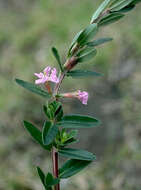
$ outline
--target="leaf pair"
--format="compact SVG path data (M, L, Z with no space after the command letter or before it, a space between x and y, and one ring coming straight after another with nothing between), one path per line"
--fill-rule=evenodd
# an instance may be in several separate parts
M111 3L110 7L110 11L115 12L116 11L120 11L125 8L133 2L133 0L115 0Z
M113 0L115 1L109 0L105 0L99 7L95 13L93 15L91 21L91 23L97 23L98 21L98 26L104 26L115 22L122 18L125 15L121 13L123 13L127 12L131 10L135 7L135 4L141 1L141 0ZM103 13L107 10L107 12Z
M78 131L79 130L72 130L69 132L68 133L64 127L61 131L60 130L56 138L56 142L59 148L60 147L64 147L73 143L78 142L78 140L76 138Z
M94 48L97 46L110 41L113 39L111 38L102 38L97 40L91 41L93 42L87 41L87 44L86 42L85 47L77 52L76 57L78 57L77 62L85 62L90 60L97 54L97 50ZM103 23L99 23L99 25L101 24Z
M58 178L54 178L51 173L47 173L46 177L42 170L38 167L37 166L37 171L41 181L46 190L52 190L52 186L57 185L59 183L60 179Z
M61 103L57 101L54 101L50 103L47 103L46 107L45 104L43 107L45 115L47 116L49 120L53 120L60 121L63 116L63 111L62 104Z
M44 144L42 140L42 132L38 129L32 124L26 121L24 121L24 125L29 134L31 135L34 140L42 146L42 148L43 148L47 150L51 150L52 145L46 145L48 146L44 145Z
M43 128L42 136L42 140L44 145L48 145L52 143L53 143L54 140L59 130L57 126L56 125L51 123L52 122L46 121Z
M75 44L76 44L80 47L82 47L96 35L98 28L97 29L97 24L90 24L90 25L83 30L82 30L78 33L76 35L73 40L69 50L69 54L68 52L69 56L71 53L71 51Z
M124 17L124 14L123 14L116 12L115 13L111 13L105 16L100 20L98 24L99 26L103 26L113 23L117 21L123 17Z
M52 124L52 123L48 121L47 120L44 124L42 132L38 129L32 124L26 121L24 121L24 125L26 129L36 142L40 144L43 148L50 151L52 147L52 143L58 132L58 127Z
M59 170L59 177L62 178L66 178L70 177L74 175L82 170L87 166L93 161L96 159L95 155L94 155L91 153L87 151L78 149L66 148L62 148L64 149L59 150L59 154L62 156L72 158L69 160L67 160Z
M93 23L98 19L101 14L107 7L111 1L112 0L106 0L103 2L102 3L97 10L93 15L91 19L91 23Z
M118 0L114 1L111 5L111 12L115 12L114 11L116 12L125 13L132 10L136 5L136 4L141 2L141 0L119 0L117 1Z

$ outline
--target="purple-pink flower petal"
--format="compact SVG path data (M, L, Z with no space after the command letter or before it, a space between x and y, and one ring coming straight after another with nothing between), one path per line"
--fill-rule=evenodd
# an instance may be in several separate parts
M80 92L82 91L78 90L78 98L82 103L83 104L87 105L88 97L88 92L84 91Z
M58 83L59 81L59 79L56 74L57 74L57 72L56 68L53 68L51 71L50 77L49 80L55 83Z
M59 82L59 78L57 76L57 72L56 68L53 68L53 69L49 66L48 66L43 70L43 74L42 72L38 73L35 73L33 74L39 78L36 80L35 79L35 84L39 84L44 83L47 81L52 81L50 82L58 83Z
M49 77L50 71L51 71L51 67L49 66L48 66L44 69L44 73Z

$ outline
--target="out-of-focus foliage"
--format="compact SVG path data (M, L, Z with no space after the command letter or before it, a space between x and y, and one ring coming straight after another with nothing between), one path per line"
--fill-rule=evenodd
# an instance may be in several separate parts
M44 150L40 150L39 146L26 136L26 132L23 127L22 120L26 119L33 122L37 125L42 126L44 121L43 114L40 110L43 102L38 96L29 93L17 86L14 81L15 77L28 81L34 81L33 73L39 71L47 65L57 64L51 52L51 47L56 46L62 56L61 59L64 60L70 43L76 33L86 26L100 2L92 0L82 1L84 0L37 0L1 0L0 3L0 160L1 164L0 169L0 190L25 190L42 189L33 166L38 165L46 167L46 170L50 169L51 162L46 155ZM87 108L76 100L65 103L65 109L66 113L72 110L79 114L87 113L91 113L95 116L102 119L103 123L101 127L92 129L87 132L84 128L80 135L80 142L77 147L85 147L97 155L97 159L96 163L76 177L72 177L69 181L65 181L62 185L65 190L67 183L70 190L78 189L101 190L141 190L141 166L140 162L141 158L141 130L140 126L141 120L141 62L141 34L140 19L141 15L140 10L141 6L139 3L137 8L131 12L119 22L101 29L100 34L95 37L114 37L113 41L100 47L97 55L93 61L89 64L90 69L104 74L104 76L93 79L73 79L71 81L69 76L64 83L64 89L71 91L75 88L86 89L90 92L90 98ZM79 69L85 68L85 62L76 67Z

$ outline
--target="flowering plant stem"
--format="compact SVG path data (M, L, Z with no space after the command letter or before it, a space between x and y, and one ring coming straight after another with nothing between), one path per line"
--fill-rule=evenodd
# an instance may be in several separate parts
M58 167L58 153L54 147L53 146L52 153L52 157L53 169L53 173L54 177L58 178L59 174ZM60 185L58 182L58 184L54 186L54 190L60 190Z
M78 90L71 92L60 93L60 88L63 81L65 77L71 79L71 77L75 78L86 77L92 77L101 76L101 74L94 71L84 70L78 70L74 68L80 63L87 62L95 57L97 52L96 47L112 40L112 38L104 38L94 39L97 33L102 26L108 25L121 19L126 13L133 9L140 0L120 0L116 1L108 0L104 0L97 10L93 15L91 21L89 25L78 33L74 38L67 53L66 62L63 64L60 58L58 51L55 47L52 48L52 52L55 57L59 67L59 77L57 74L57 69L47 66L42 72L33 74L38 78L35 80L35 84L31 83L18 79L15 80L19 85L32 92L45 98L47 102L43 107L44 112L46 117L44 124L41 131L28 121L24 121L24 125L27 131L40 146L47 151L51 152L52 160L53 174L49 172L46 174L37 166L37 171L43 186L44 186L45 190L52 190L53 186L55 190L60 190L60 181L65 178L68 178L78 173L92 162L96 160L95 155L85 150L78 149L67 147L71 144L77 142L77 135L78 129L83 128L87 129L98 126L102 123L97 119L88 115L84 115L74 114L64 115L63 106L61 102L62 98L75 98L82 102L82 104L86 105L88 100L88 92L84 91ZM60 155L69 159L59 168L59 159ZM50 84L51 82L55 84L53 90ZM39 86L41 83L45 90Z

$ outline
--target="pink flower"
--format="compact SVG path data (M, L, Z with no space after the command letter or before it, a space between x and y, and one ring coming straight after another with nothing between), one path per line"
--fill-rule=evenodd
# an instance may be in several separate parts
M57 72L56 68L53 68L50 75L50 81L51 81L55 83L59 83L59 78L57 78L56 74L57 76Z
M78 90L78 98L82 103L83 104L87 105L88 97L88 92L84 91L80 92L82 91Z
M57 72L56 68L52 68L48 66L49 67L47 67L42 71L44 72L36 73L33 74L39 78L36 80L35 79L35 84L42 84L43 82L43 84L47 81L52 81L50 82L58 83L59 82L59 78L57 76Z
M77 92L73 92L61 94L62 97L71 98L78 98L82 103L83 104L87 105L88 97L88 92L84 91L81 92L79 89Z

